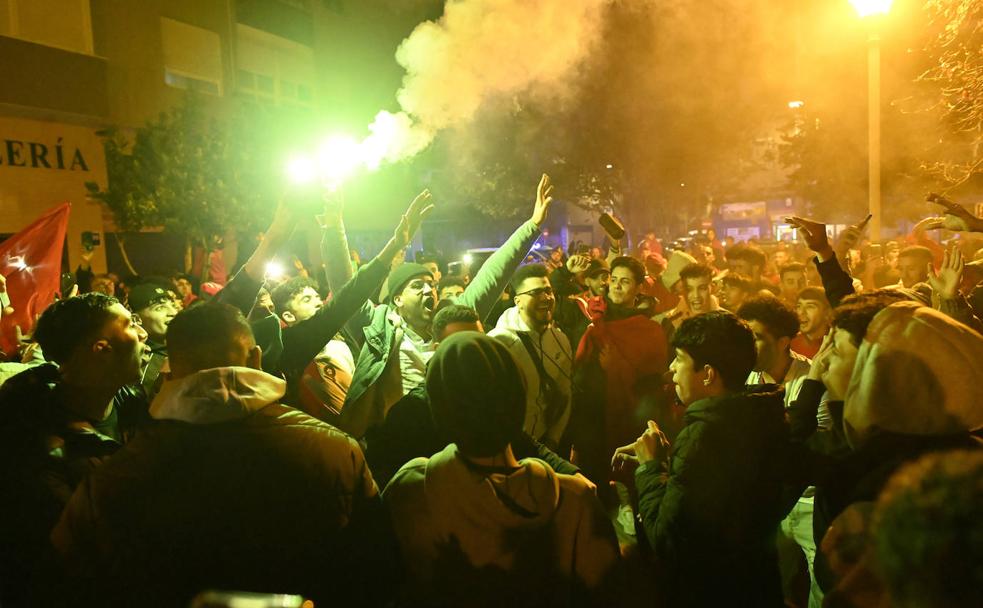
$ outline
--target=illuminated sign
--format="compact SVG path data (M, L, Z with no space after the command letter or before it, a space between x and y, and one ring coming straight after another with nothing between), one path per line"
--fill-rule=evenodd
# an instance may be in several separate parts
M58 137L53 145L34 141L25 141L14 139L3 139L0 148L0 165L12 167L74 171L80 170L88 173L89 167L80 149L72 146L66 147L62 137Z

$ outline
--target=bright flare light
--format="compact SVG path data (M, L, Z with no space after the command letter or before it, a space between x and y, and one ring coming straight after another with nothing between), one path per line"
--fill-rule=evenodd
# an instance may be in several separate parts
M850 2L861 18L877 15L886 15L890 10L893 0L850 0Z
M326 183L337 185L355 172L362 163L362 152L360 144L352 138L347 136L333 136L324 142L318 151L317 162L318 174Z
M796 101L792 101L788 102L788 107L791 109L797 109L802 108L805 104L805 102L800 100L794 100Z
M266 264L265 273L266 278L276 280L282 278L285 274L285 270L282 264L275 261L271 261Z
M465 254L462 256L462 260L464 263L469 265L473 263L474 259L472 255L470 254Z
M317 168L314 162L308 157L296 157L287 162L287 174L291 182L301 185L313 182L317 177Z

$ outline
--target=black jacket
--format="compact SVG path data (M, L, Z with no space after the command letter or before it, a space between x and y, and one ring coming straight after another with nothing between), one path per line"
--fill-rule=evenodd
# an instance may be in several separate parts
M72 493L88 472L122 447L147 419L147 402L141 387L124 387L115 395L113 412L106 421L94 424L69 411L64 404L64 388L55 365L45 364L25 371L9 379L0 390L0 498L4 514L0 521L0 602L3 606L38 605L46 602L37 592L52 591L55 579L51 549L48 536Z
M782 458L787 448L788 436L781 391L735 394L691 403L684 416L684 426L675 441L667 461L646 463L635 472L642 526L656 557L667 606L782 606L782 596L773 539L784 513L782 503Z

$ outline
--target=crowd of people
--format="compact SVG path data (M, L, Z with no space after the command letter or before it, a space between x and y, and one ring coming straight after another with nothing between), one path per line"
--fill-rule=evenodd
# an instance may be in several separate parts
M650 232L633 248L613 234L602 244L552 250L542 263L530 257L552 204L550 178L542 176L530 217L479 267L454 275L433 255L403 256L432 206L427 191L413 200L382 251L362 265L348 245L341 207L332 199L321 213L321 260L275 281L265 271L308 212L283 202L255 251L235 273L200 283L187 274L126 279L92 274L87 262L77 270L78 291L50 304L0 370L0 505L0 605L186 606L207 590L297 595L324 606L539 606L958 607L983 605L983 386L973 380L983 369L983 219L940 197L941 212L895 240L870 242L863 221L830 240L823 222L792 216L798 241L774 242L719 240L713 230L665 244Z

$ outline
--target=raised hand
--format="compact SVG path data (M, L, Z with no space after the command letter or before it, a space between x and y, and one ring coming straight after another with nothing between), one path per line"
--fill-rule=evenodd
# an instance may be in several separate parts
M566 263L566 267L569 272L576 275L584 272L589 268L591 261L589 257L577 254L569 257Z
M935 193L930 193L927 197L927 201L940 205L945 208L945 215L940 218L931 218L931 227L925 229L931 229L942 228L953 231L983 231L983 219L978 218L971 213L963 206Z
M547 216L548 210L553 201L551 194L553 188L548 175L544 173L542 176L538 186L536 200L531 219L537 226L541 227Z
M839 260L843 263L847 260L848 252L852 249L856 249L862 238L870 216L857 224L849 226L840 233L835 240L833 247L834 252Z
M431 194L428 190L424 190L412 201L406 212L402 217L394 232L393 238L395 239L401 248L408 246L418 230L425 216L433 210L434 206L431 202Z
M816 354L812 359L807 378L814 380L821 381L823 375L828 368L830 355L833 348L833 332L831 329L824 337L820 347Z
M965 264L961 251L954 244L949 250L945 251L940 269L936 272L932 263L928 262L928 281L934 293L942 299L953 299L957 297L962 279Z
M819 255L821 259L826 260L833 256L834 252L829 243L826 231L826 225L809 219L795 216L786 218L786 221L798 229L802 235L809 249Z

